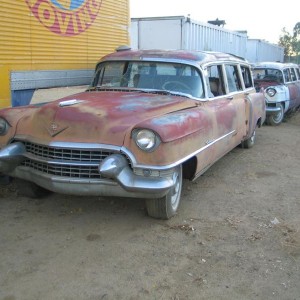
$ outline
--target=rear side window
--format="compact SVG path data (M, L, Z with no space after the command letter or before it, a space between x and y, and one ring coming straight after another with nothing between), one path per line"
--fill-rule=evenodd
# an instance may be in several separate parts
M249 67L245 66L241 66L242 77L243 77L245 88L249 88L253 87L253 83L251 71Z
M297 79L300 80L300 71L297 67L296 69Z
M227 79L229 92L232 92L241 91L242 89L241 81L240 80L238 70L238 66L236 65L226 65L225 67Z
M291 81L291 77L290 74L289 69L285 69L283 70L285 82L290 82Z
M209 97L216 97L225 94L224 79L222 67L222 65L212 65L207 68L208 73L209 85L210 89L210 93Z
M295 71L292 67L290 70L291 75L291 79L292 81L296 81L297 79Z

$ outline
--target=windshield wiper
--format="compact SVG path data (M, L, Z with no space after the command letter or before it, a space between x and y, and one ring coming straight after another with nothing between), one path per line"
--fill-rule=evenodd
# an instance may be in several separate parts
M145 93L159 94L164 95L169 95L180 96L189 98L193 98L194 97L190 94L185 93L181 92L168 90L154 89L139 89L136 91L139 91Z
M101 86L97 86L95 87L91 87L86 90L89 91L118 91L135 92L153 94L167 95L182 96L180 97L195 98L190 94L189 94L181 92L168 90L154 89L131 88L129 87L114 87L110 86L110 87Z

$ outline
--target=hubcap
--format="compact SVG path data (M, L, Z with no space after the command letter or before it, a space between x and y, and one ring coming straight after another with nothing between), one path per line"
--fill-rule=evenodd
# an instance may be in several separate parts
M273 116L273 121L276 123L282 122L281 121L283 117L283 109L281 106L281 109L278 113Z
M177 208L178 202L178 195L180 191L180 187L179 174L177 173L176 172L173 176L173 180L175 183L171 193L171 204L174 210Z
M256 131L254 131L253 134L250 139L251 143L254 143L256 135Z

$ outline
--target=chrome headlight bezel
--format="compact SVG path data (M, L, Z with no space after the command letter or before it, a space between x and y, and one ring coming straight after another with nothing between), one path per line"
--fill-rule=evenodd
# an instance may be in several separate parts
M277 92L275 88L268 88L267 87L266 92L269 97L274 97L275 96Z
M133 130L132 135L133 139L138 147L142 150L146 152L151 152L155 150L159 145L161 142L161 140L157 133L151 130L147 129L137 129Z
M2 136L6 134L8 130L9 126L8 122L4 119L5 118L0 117L0 136Z

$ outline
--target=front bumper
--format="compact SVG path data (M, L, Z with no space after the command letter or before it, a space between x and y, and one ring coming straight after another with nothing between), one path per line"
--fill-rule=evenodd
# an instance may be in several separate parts
M22 164L31 155L26 152L24 144L20 142L16 142L7 146L0 150L0 173L6 174L10 176L30 181L46 189L59 193L77 195L104 196L113 196L139 198L148 198L161 197L167 194L170 189L175 185L172 174L170 176L162 177L140 176L135 174L129 166L128 162L124 156L120 154L114 154L110 155L101 162L99 164L98 168L101 178L76 178L64 176L57 176L45 173ZM52 165L50 160L47 164Z
M280 107L268 107L267 105L266 109L266 113L269 114L275 114L279 112L280 112L281 108L280 110Z

